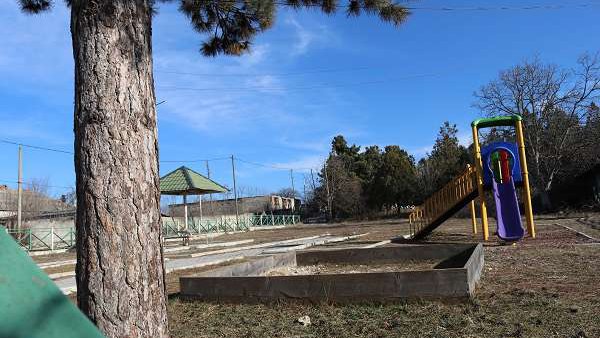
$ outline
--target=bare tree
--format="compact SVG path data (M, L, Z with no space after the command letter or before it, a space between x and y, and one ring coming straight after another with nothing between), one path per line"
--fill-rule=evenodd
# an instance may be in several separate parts
M48 195L49 182L48 178L34 178L24 184L25 188L23 192L22 207L25 219L37 216L43 212L53 210L57 203L54 203Z
M60 197L61 202L67 205L68 206L72 206L70 207L76 206L76 193L75 188L71 188L69 191L64 194L63 193Z
M299 193L291 188L283 188L276 192L275 195L276 195L287 198L294 198L299 197Z
M565 163L573 160L571 156L581 151L587 144L579 139L581 135L580 131L586 120L590 106L600 93L600 74L599 55L585 54L578 59L577 67L573 69L563 69L553 64L543 64L538 58L500 72L499 78L484 86L474 94L478 101L475 106L488 116L505 115L518 115L523 117L524 121L528 160L530 165L534 190L540 196L543 207L549 207L548 192L561 174L566 174Z

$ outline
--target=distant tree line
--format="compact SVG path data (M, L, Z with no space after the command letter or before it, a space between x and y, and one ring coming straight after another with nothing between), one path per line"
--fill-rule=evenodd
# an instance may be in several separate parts
M413 156L397 145L388 145L382 149L376 145L363 148L356 145L349 145L346 139L341 135L334 137L331 144L331 151L318 177L318 182L307 192L305 209L309 216L326 212L336 219L376 216L398 213L402 207L420 204L426 197L443 186L452 178L464 170L470 158L468 150L460 144L457 135L458 131L455 125L446 122L441 126L438 136L431 152L417 162Z

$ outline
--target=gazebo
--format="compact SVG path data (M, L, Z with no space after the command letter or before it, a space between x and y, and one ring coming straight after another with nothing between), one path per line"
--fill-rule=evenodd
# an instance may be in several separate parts
M223 186L191 169L184 166L182 166L167 174L160 178L160 187L161 195L183 195L185 231L188 229L188 219L187 196L190 195L201 195L226 192L229 190ZM199 199L200 213L200 220L202 220L202 198Z

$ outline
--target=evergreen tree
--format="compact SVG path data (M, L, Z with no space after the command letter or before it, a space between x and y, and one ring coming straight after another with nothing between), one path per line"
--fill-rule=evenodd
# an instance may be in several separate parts
M382 158L382 163L377 173L370 190L371 195L370 199L375 201L376 206L383 207L389 210L396 207L414 204L416 199L417 185L416 170L414 158L398 146L386 146Z
M457 136L458 130L455 124L450 124L447 120L440 128L439 132L432 150L431 154L419 162L420 181L423 188L421 197L424 198L434 192L441 188L459 174L463 172L470 161L471 156L466 148L460 144Z
M333 139L331 153L321 174L323 186L315 189L318 193L312 195L314 199L320 201L322 206L319 210L326 210L327 205L327 184L329 184L329 192L333 213L336 218L357 217L363 216L368 213L376 214L385 209L390 210L399 205L414 204L417 190L415 159L398 146L386 146L383 152L378 146L367 146L364 151L360 153L360 147L355 145L349 146L344 137L339 135ZM315 201L308 201L311 206L315 205Z
M152 17L155 13L154 0L66 0L71 10L71 30L75 70L75 102L74 113L76 189L77 195L77 296L79 307L108 337L168 337L162 250L156 113L152 60ZM160 0L179 4L181 10L191 21L195 29L208 37L201 47L201 52L209 57L220 54L237 55L250 51L253 38L273 25L277 7L316 8L328 14L344 8L350 17L364 12L377 15L384 21L399 25L409 16L406 8L386 0L349 0L341 4L335 0ZM51 0L18 0L23 10L29 13L37 13L50 9L55 2Z

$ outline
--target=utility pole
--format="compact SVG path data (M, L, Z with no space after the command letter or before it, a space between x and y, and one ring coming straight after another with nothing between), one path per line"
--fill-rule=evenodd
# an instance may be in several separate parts
M20 232L22 225L22 185L23 181L22 176L22 147L20 144L18 147L18 190L17 213L17 228L18 236L20 236Z
M307 180L305 173L303 176L303 198L305 202L306 200L306 178Z
M327 170L327 164L325 161L324 165L325 177L326 182L327 202L329 215L331 220L333 219L332 206L332 201L330 195L330 187Z
M294 195L293 197L295 198L295 193L296 193L295 189L294 180L293 169L290 169L290 173L291 183L292 192Z
M213 193L209 194L209 207L211 215L214 216L214 213L212 199L212 194ZM207 176L210 180L211 178L211 174L209 165L209 161L207 159L206 162L206 166Z
M238 227L239 229L239 213L238 204L237 187L236 183L235 164L235 160L233 155L231 155L232 171L233 181L234 197L235 201L236 221L236 231Z

